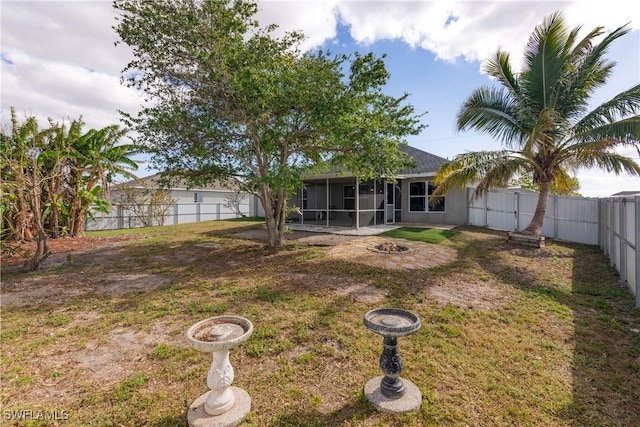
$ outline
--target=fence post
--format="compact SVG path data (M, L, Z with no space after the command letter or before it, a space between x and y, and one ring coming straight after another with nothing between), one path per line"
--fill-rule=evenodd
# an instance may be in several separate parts
M634 278L636 287L635 291L636 297L636 308L640 308L640 196L635 196L634 199L635 203L633 205L633 215L636 219L635 224L635 239L633 247L634 261L636 264L636 273Z
M609 257L611 266L614 267L616 266L615 253L615 234L616 230L615 225L615 200L609 198L610 202L610 208L609 206L610 214L610 221L611 227L609 239L610 239L610 244L611 256Z
M558 239L558 195L553 195L552 199L554 204L553 215L553 221L554 225L553 234L554 239Z
M620 223L619 226L619 237L620 241L619 260L619 268L620 282L625 284L626 280L626 253L627 249L626 238L626 200L624 197L620 199L619 211L620 209L619 216Z
M488 212L489 208L488 207L488 203L489 193L487 192L485 192L484 196L483 196L485 200L485 207L484 212L485 210L485 221L484 226L487 227L489 226L488 221Z
M636 304L636 308L640 308L640 196L635 195L635 200L634 206L635 228L635 243L634 247L635 255L635 288Z
M118 205L116 210L117 220L117 229L124 229L124 212L123 207L122 205Z
M466 211L465 225L470 225L471 210L470 193L470 187L466 187L465 189L465 193Z
M520 198L520 194L519 192L515 192L514 205L515 210L514 211L514 230L519 233L519 212Z
M179 223L179 206L177 202L175 205L174 203L173 216L173 224L175 225Z
M602 238L602 226L603 222L602 213L602 201L601 199L597 199L598 213L597 211L598 233L598 245L603 251L604 249L602 243L603 239Z

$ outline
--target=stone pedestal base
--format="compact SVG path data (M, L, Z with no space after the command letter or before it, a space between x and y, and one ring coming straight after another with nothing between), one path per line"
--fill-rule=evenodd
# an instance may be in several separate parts
M188 427L235 427L242 421L250 410L251 406L251 399L247 392L237 387L232 386L229 388L233 391L235 398L235 403L232 408L223 414L212 416L205 412L204 405L207 398L210 392L205 393L195 400L190 406L187 415Z
M545 237L541 236L527 235L515 232L508 232L508 242L511 242L523 245L541 248L545 246Z
M420 391L417 386L407 379L401 379L405 387L404 395L398 399L389 399L382 394L380 387L383 376L378 376L368 381L364 388L364 394L373 405L377 409L382 412L399 414L413 411L420 408L422 401L422 396Z

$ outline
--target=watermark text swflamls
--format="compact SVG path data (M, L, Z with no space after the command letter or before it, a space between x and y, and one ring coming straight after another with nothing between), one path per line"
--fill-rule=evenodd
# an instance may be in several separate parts
M2 415L4 420L23 421L34 420L57 421L69 420L69 411L65 410L40 410L24 409L14 410L4 409Z

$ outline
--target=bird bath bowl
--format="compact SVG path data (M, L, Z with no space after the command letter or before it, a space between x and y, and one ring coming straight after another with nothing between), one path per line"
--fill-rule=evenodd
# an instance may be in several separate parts
M421 325L420 319L412 312L396 308L381 308L368 311L364 317L364 323L366 327L383 337L383 350L379 360L379 365L385 376L372 378L365 386L365 394L375 407L383 412L396 413L410 412L420 407L422 398L419 390L411 381L401 379L400 374L403 369L402 359L397 351L397 337L409 335L417 331Z
M250 398L244 390L230 386L234 378L234 370L229 361L229 350L234 347L248 340L253 332L253 325L249 320L238 316L220 316L203 320L192 325L186 332L186 340L196 350L207 353L213 353L213 359L207 377L207 385L211 390L197 398L190 407L188 415L188 423L190 427L211 427L236 426L246 415L250 409Z

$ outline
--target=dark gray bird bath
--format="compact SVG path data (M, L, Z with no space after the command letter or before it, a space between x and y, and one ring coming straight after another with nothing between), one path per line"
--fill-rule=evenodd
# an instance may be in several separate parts
M397 350L397 337L409 335L417 331L421 325L420 320L416 314L406 310L395 308L381 308L368 311L364 317L364 323L369 329L383 337L383 350L378 363L385 376L372 378L365 386L365 394L375 407L384 412L397 413L409 412L420 407L421 401L421 394L419 390L411 381L400 378L403 367L402 359Z

